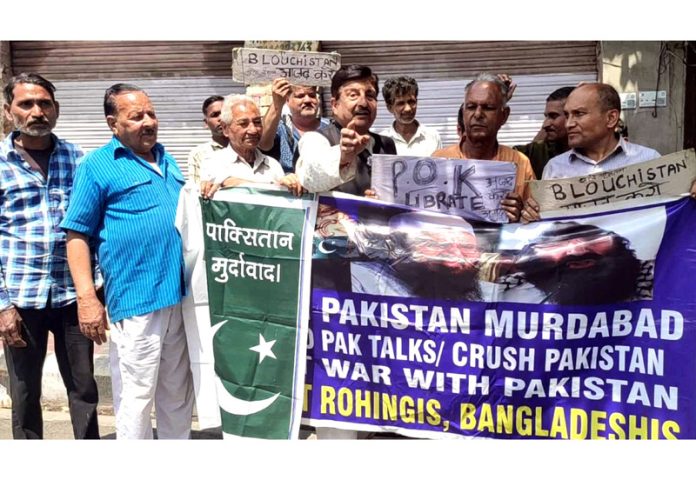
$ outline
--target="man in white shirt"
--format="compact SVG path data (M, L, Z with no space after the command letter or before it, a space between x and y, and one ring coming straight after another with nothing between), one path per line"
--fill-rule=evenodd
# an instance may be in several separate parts
M568 144L571 149L551 159L544 168L542 180L583 176L613 170L660 157L659 153L653 149L617 138L615 131L620 118L621 104L619 95L611 85L600 83L590 83L576 87L568 97L564 106ZM522 213L522 220L527 222L539 220L539 207L536 201L530 196Z
M383 85L383 96L388 110L396 119L390 127L380 132L381 135L394 139L398 155L425 156L430 156L433 152L442 148L441 138L437 130L421 124L416 120L418 89L418 84L414 78L407 76L388 78Z
M258 148L263 131L263 121L259 110L252 98L245 95L230 95L224 98L221 116L224 133L229 140L229 146L220 150L204 161L202 169L201 195L210 199L219 188L239 185L245 183L259 183L283 185L298 196L302 193L302 188L294 174L286 175L277 160L262 153Z
M371 185L372 154L396 154L396 148L392 139L369 131L376 117L377 112L378 78L369 67L362 65L344 65L333 75L331 89L331 102L333 118L328 126L316 132L306 132L299 141L299 157L296 170L298 177L304 188L311 192L320 192L333 190L356 195L364 195Z
M198 186L200 182L200 170L203 160L209 157L215 152L224 148L229 144L228 139L224 136L223 128L220 116L224 97L215 95L209 97L204 101L202 109L204 116L204 123L211 133L211 140L195 147L191 150L188 156L188 178L192 180Z

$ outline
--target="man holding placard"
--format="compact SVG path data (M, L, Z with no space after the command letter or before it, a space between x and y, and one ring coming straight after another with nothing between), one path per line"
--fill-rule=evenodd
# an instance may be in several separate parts
M318 89L314 86L294 85L284 78L277 78L272 83L273 100L264 118L264 130L259 145L261 151L277 159L286 173L293 173L299 154L298 144L301 137L307 132L316 131L328 125L328 120L317 116L319 103ZM286 114L282 113L284 104L290 111Z
M619 95L611 85L600 83L592 83L577 87L569 96L565 104L566 126L570 150L551 159L543 171L542 180L574 177L588 175L608 171L657 158L661 155L655 150L616 137L615 132L620 118L621 104ZM536 201L530 197L522 215L523 221L539 220L539 207Z
M524 199L528 196L527 182L535 177L528 158L523 154L498 143L497 133L507 120L510 110L507 105L508 85L494 74L481 73L465 87L465 100L462 105L465 134L459 144L435 151L432 155L440 158L494 160L512 162L518 167L514 191L501 201L501 206L505 211L510 221L519 221Z

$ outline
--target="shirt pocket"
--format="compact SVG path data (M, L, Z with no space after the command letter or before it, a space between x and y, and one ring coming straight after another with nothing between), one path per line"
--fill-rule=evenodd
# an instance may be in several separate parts
M44 196L45 184L33 175L18 174L13 176L5 176L0 184L0 219L3 223L8 222L18 222L25 223L33 217L41 218L39 212L43 209L42 204Z
M109 206L108 208L113 210L134 213L147 211L157 207L158 203L158 199L156 193L153 188L152 179L145 175L140 175L128 174L115 179L112 184L107 202Z

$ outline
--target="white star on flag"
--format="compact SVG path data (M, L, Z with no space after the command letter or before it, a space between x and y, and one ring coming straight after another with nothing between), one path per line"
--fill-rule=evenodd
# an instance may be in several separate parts
M264 335L259 334L259 344L253 347L250 347L249 350L255 351L259 353L259 365L266 357L270 357L274 359L277 359L275 355L272 351L272 348L276 341L277 340L273 340L268 343L263 336Z

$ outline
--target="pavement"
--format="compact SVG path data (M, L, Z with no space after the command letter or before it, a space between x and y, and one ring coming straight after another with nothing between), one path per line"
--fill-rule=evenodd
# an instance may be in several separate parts
M73 435L68 408L68 401L64 386L59 372L54 350L52 335L49 335L49 342L42 380L42 399L44 426L44 439L72 439ZM115 419L113 413L113 405L109 364L109 348L107 343L95 346L94 362L95 366L95 377L99 391L99 404L98 408L100 433L103 439L115 439ZM4 349L0 348L0 440L12 438L11 423L11 400L9 396L9 382L6 363L4 355ZM192 420L192 439L217 439L222 438L221 428L200 430L195 414Z
M67 397L55 356L52 335L49 335L49 342L42 380L42 399L44 427L44 439L70 440L74 438L69 414ZM94 363L95 367L95 376L99 391L99 402L98 409L100 434L103 439L115 439L115 419L113 413L113 405L109 361L109 342L101 345L95 345ZM11 400L9 396L9 382L4 352L0 346L0 440L12 439L11 422ZM194 415L192 419L192 439L222 439L221 428L205 429L200 430L194 408ZM302 427L299 438L310 439L316 438L312 430L308 427ZM153 414L153 421L156 436L156 422Z

